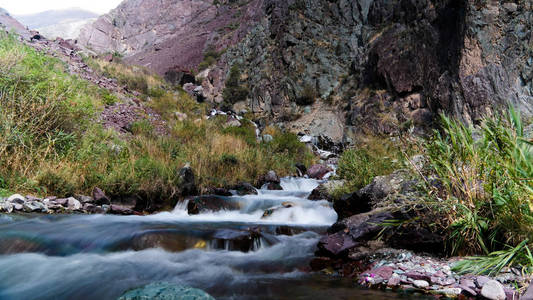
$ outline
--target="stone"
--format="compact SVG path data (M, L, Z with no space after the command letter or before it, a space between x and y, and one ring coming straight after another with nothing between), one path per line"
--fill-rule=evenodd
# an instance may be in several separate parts
M377 275L386 280L389 280L393 274L393 268L390 266L383 266L372 270L371 272Z
M267 183L267 189L270 190L283 190L282 186L278 183L270 182L271 183Z
M73 197L69 197L67 200L67 201L66 205L69 210L81 210L82 206L82 204L78 200Z
M302 175L306 174L307 170L306 166L300 163L296 163L295 166L298 171L299 175L300 176L304 176Z
M483 286L481 290L481 295L486 298L492 300L504 300L506 299L506 295L503 287L498 281L494 280L488 280Z
M23 204L15 203L13 205L14 210L18 211L22 211L23 209Z
M93 203L94 201L94 199L92 197L83 195L77 195L73 198L75 198L83 204L88 203Z
M264 180L265 182L276 183L280 184L280 179L277 175L275 171L271 170L264 176Z
M176 285L171 283L160 282L158 283L152 283L140 288L134 289L126 292L117 299L120 300L142 300L146 299L157 300L215 300L210 295L201 290L193 288Z
M358 192L353 193L344 195L339 199L333 200L333 208L337 213L340 219L342 219L354 215L371 211L371 205L370 198Z
M60 199L56 199L52 201L50 201L51 203L56 204L63 206L68 206L68 199L66 198L58 198Z
M111 202L111 201L101 189L97 187L95 187L92 192L92 196L94 200L94 204L99 205L107 204L108 206Z
M14 205L10 202L0 202L0 212L11 213L13 211L14 207Z
M236 127L240 127L242 125L240 121L232 117L229 117L227 121L223 124L223 128Z
M23 196L19 194L15 194L8 197L7 202L15 203L20 204L24 204L26 202L26 198Z
M273 141L273 139L272 135L266 134L265 133L262 137L262 141L266 143L269 143Z
M208 195L204 196L199 196L189 199L187 205L187 210L189 215L195 215L206 212L214 212L222 210L236 210L240 209L238 202L232 201L228 198L214 195Z
M387 286L392 287L398 286L400 284L401 278L398 274L392 274L391 278L388 281Z
M443 295L447 297L454 298L461 294L462 291L461 288L442 288L444 289L439 289L434 292L437 294Z
M321 179L328 173L334 170L331 169L331 168L325 165L321 164L316 164L312 166L307 170L307 175L311 178L317 179Z
M129 207L123 206L124 205L111 204L110 207L110 213L114 214L125 215L130 215L134 214L134 210Z
M250 184L251 183L242 182L233 187L233 188L237 193L237 194L241 196L246 195L256 195L258 194L257 189Z
M489 277L485 276L477 276L475 279L477 287L480 288L481 288L485 285L484 284L491 280Z
M213 193L214 195L225 196L232 196L233 194L228 190L224 188L215 188L213 189Z
M423 280L414 280L413 283L414 286L418 288L425 288L429 287L429 283L427 281Z
M175 116L177 120L182 121L186 120L188 118L187 114L179 112L174 112L174 116Z
M43 208L40 204L39 206L39 202L33 201L32 202L28 201L23 204L23 209L24 211L29 213L32 212L40 212Z
M197 194L197 189L195 177L194 173L192 169L189 164L187 164L179 170L178 181L179 179L179 186L182 196L191 196Z

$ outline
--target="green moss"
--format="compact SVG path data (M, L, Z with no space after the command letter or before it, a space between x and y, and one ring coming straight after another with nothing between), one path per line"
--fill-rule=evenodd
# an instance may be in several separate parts
M246 100L249 94L248 88L242 84L240 80L241 74L240 69L238 65L233 65L230 70L230 71L225 87L223 91L223 98L225 102L232 104L242 101Z

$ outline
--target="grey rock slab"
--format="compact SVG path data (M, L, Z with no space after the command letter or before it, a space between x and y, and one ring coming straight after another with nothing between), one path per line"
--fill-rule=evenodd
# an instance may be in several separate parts
M504 300L506 299L506 295L503 287L498 281L494 280L490 280L484 284L481 290L481 295L486 298L492 300Z

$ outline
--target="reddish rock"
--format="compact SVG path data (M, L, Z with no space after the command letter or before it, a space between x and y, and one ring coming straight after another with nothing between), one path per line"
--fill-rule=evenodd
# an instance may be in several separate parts
M311 178L317 179L321 179L328 173L334 170L331 169L331 168L325 165L320 164L316 164L312 166L307 170L307 175Z
M393 271L394 270L392 267L388 266L383 266L372 270L371 272L381 277L386 280L387 280L392 277Z
M92 194L94 201L94 203L98 205L109 204L111 203L111 201L100 188L96 187L93 190Z

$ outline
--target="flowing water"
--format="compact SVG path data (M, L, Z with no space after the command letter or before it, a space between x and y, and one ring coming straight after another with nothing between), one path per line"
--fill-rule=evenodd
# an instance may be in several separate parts
M311 273L308 266L320 236L338 217L327 201L310 201L305 198L320 182L309 179L284 178L281 183L283 191L258 190L258 195L223 197L225 201L236 201L241 209L230 211L206 212L189 217L186 203L179 204L174 211L147 216L77 215L31 216L0 215L0 299L116 299L126 290L153 282L170 282L203 289L218 299L387 299L403 297L397 294L359 289L349 280ZM272 209L268 216L262 217L266 209Z

